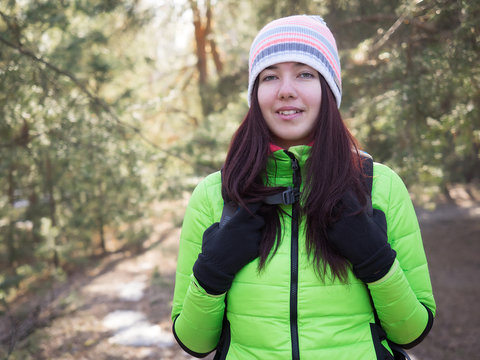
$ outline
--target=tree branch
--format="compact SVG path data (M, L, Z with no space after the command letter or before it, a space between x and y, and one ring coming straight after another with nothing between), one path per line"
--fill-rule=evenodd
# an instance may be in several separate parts
M375 44L374 43L369 51L374 52L381 48L398 29L404 21L406 17L405 15L401 15L394 23L383 35Z
M106 113L110 115L115 122L121 126L129 129L138 135L140 138L151 146L171 157L175 157L192 166L198 166L194 162L178 154L176 154L166 149L160 147L144 136L139 128L124 122L116 115L111 107L102 99L94 94L78 79L71 73L58 67L55 65L36 55L31 51L18 44L19 45L13 43L1 36L0 37L0 42L4 44L36 62L44 65L56 73L67 78L77 87L95 104L99 105ZM205 170L210 171L214 169L209 168Z
M338 24L339 27L348 26L356 23L360 23L367 22L372 23L386 21L394 21L398 19L398 16L394 14L374 14L376 15L363 16L359 16L353 17L342 22ZM419 28L431 34L435 34L439 32L434 26L426 22L421 21L417 18L413 17L407 17L405 16L404 20L406 23L410 23Z

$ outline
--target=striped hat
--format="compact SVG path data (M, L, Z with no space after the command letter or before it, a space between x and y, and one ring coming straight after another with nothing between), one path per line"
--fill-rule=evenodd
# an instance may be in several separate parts
M285 62L296 62L303 63L317 70L324 78L330 87L336 99L338 108L340 107L342 91L341 80L341 69L335 40L331 32L322 18L318 16L297 15L278 19L273 21L260 30L253 42L250 50L249 65L248 102L250 106L254 82L261 71L274 64Z

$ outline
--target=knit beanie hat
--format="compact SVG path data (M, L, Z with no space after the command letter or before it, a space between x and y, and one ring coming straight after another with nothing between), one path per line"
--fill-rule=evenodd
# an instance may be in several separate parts
M250 106L254 82L261 71L274 64L285 62L296 62L303 63L317 70L324 78L334 94L338 107L340 107L342 91L341 82L341 69L335 39L321 16L297 15L278 19L271 22L261 29L254 40L250 49L249 64L248 102Z

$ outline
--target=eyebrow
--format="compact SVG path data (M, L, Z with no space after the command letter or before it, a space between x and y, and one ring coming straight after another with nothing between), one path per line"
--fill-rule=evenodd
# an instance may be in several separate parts
M264 69L265 70L274 70L278 68L277 64L275 64L270 66L269 66ZM295 62L295 65L294 66L298 67L305 66L309 66L305 64L300 62Z

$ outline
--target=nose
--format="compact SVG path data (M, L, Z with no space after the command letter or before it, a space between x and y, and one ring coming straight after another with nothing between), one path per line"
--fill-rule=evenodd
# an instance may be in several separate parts
M283 99L296 98L297 94L293 81L289 78L285 77L281 79L279 83L278 96L279 99Z

